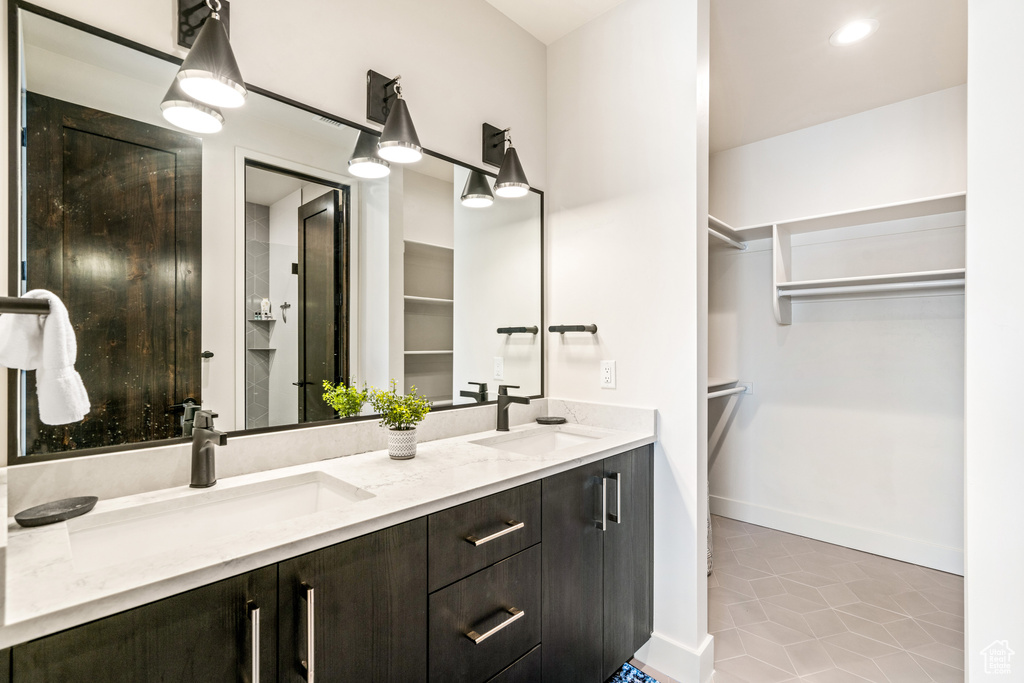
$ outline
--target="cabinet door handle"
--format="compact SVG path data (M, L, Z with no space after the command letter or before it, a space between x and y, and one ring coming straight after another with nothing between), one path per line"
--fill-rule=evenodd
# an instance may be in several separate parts
M603 531L607 531L607 487L608 477L602 477L601 484L600 498L601 500L601 512L599 520L596 524L597 528Z
M304 581L301 585L303 592L303 596L306 601L306 635L307 639L306 648L306 659L302 661L306 679L308 683L315 683L315 589Z
M260 683L260 610L254 601L248 601L247 606L248 616L251 623L251 683Z
M482 634L480 634L474 630L469 631L465 635L476 644L479 644L491 636L500 631L519 619L525 616L524 611L514 607L511 607L506 610L511 616L503 622Z
M509 520L505 523L509 526L501 530L483 538L479 538L473 535L467 536L465 540L475 546L479 546L501 537L505 535L524 528L526 523L513 520Z
M608 515L609 520L615 523L620 524L622 521L621 510L621 506L623 494L624 478L623 474L620 472L616 472L611 474L609 478L616 482L616 487L615 491L616 495L616 512Z

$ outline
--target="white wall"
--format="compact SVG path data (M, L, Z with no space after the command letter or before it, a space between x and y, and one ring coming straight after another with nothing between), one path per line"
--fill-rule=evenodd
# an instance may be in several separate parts
M792 326L778 326L772 312L770 239L752 243L746 252L714 248L710 259L709 374L754 382L755 395L713 400L710 406L712 510L716 513L948 571L963 573L963 294L795 303ZM711 214L742 224L754 224L965 190L966 87L960 86L717 154L711 158ZM870 232L850 230L794 236L793 280L964 267L963 212L934 219L909 221Z
M454 183L416 172L411 168L404 171L404 212L409 218L405 222L404 239L454 249L454 211L452 199Z
M1024 46L1015 32L1024 22L1024 5L1017 0L969 0L968 111L968 192L967 267L970 274L966 296L966 512L967 672L970 681L988 680L982 650L996 640L1006 641L1017 654L1011 659L1012 674L993 677L997 680L1018 680L1024 671L1024 596L1024 547L1020 540L1020 525L1024 515L1024 457L1024 424L1020 417L1020 397L1016 385L1024 376L1024 320L1019 303L1024 293L1019 264L1024 247L1021 217L1024 213L1024 165L1024 128L1020 114L1024 107Z
M916 198L964 191L966 184L966 86L958 86L715 154L711 161L710 203L711 214L737 228L774 221L830 213Z
M529 396L541 394L541 340L546 332L542 329L536 334L497 335L495 330L501 327L536 326L544 328L540 316L541 308L540 235L537 227L541 201L539 195L530 192L526 197L511 199L495 198L495 203L486 208L466 208L461 203L461 195L470 171L456 167L453 191L455 230L454 277L457 298L454 304L454 337L453 388L456 403L472 403L473 399L459 397L459 390L476 388L468 385L469 381L487 381L492 401L500 384L519 385L513 394ZM503 359L504 380L497 380L493 375L495 356Z
M641 658L674 678L687 681L709 680L713 659L707 631L706 564L706 365L703 361L706 344L707 80L708 1L630 0L548 46L548 129L547 320L569 323L597 323L599 334L550 335L548 392L551 396L658 408L659 440L655 453L655 635ZM598 383L600 359L617 360L617 390L601 390ZM642 131L661 131L657 144L649 144Z

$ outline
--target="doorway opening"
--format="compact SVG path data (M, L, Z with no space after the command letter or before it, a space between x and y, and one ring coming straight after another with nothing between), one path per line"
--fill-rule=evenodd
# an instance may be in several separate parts
M336 415L322 400L323 382L349 382L350 345L349 340L350 188L346 185L246 159L245 172L245 423L247 429L329 420Z

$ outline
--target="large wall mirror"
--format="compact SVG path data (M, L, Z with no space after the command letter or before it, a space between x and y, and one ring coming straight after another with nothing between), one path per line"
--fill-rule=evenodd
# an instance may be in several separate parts
M17 463L182 438L181 407L189 398L218 413L217 428L236 431L286 427L339 419L322 399L324 380L385 388L393 377L404 392L414 385L440 409L485 401L473 382L488 383L492 400L499 384L519 385L522 396L542 394L542 218L542 193L532 191L518 199L499 198L488 208L466 208L460 198L471 168L428 153L418 164L392 165L389 177L367 180L348 174L348 163L361 129L255 88L241 109L225 110L223 131L201 137L176 128L162 118L160 104L178 68L173 59L50 14L22 6L11 26L12 53L20 60L10 87L12 128L24 127L24 146L12 145L11 168L18 191L10 213L11 294L38 288L54 291L66 303L78 342L78 367L90 396L91 412L81 423L50 427L39 422L32 373L10 371L9 462ZM499 328L526 328L527 332L499 333ZM418 106L446 106L442 99ZM429 146L429 130L419 132Z

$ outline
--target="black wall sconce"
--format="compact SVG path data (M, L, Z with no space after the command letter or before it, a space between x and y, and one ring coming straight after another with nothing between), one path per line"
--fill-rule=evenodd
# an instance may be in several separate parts
M178 0L178 16L177 39L178 45L185 48L191 48L203 24L212 11L205 0ZM226 30L230 36L230 0L221 0L220 18Z
M401 76L390 78L371 70L367 74L367 119L384 125L378 145L378 154L384 160L396 163L412 163L422 159L422 148L406 102L402 96Z
M517 153L511 141L510 128L500 129L490 124L484 123L482 130L482 152L483 162L500 168L494 187L494 194L507 198L515 198L524 196L529 192L530 186Z

